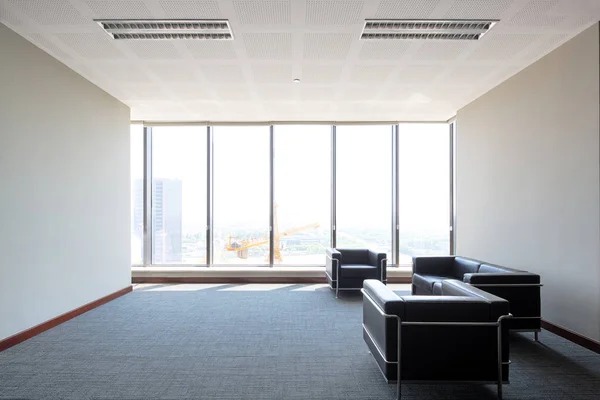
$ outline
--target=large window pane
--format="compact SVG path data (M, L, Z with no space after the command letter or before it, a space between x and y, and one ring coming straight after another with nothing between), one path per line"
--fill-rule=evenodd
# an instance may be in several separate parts
M281 125L274 127L274 176L275 222L274 259L276 263L291 265L325 265L325 248L330 244L331 152L331 126L313 125Z
M131 191L131 259L132 265L139 265L143 263L143 216L144 212L143 195L143 156L144 152L143 125L139 124L131 124L130 159Z
M399 124L399 172L400 264L411 264L413 255L448 255L450 250L449 237L450 167L449 163L450 139L448 124Z
M215 126L214 131L214 204L213 220L214 238L213 247L214 253L213 264L243 264L260 265L269 263L269 231L270 185L269 181L270 171L270 143L269 126Z
M153 263L158 264L206 264L206 255L207 163L206 154L207 144L206 127L194 126L179 126L175 127L152 127L153 192L152 197L153 241Z
M392 179L391 171L392 149L392 127L388 125L338 126L336 135L337 149L337 165L336 170L337 190L336 215L337 248L367 248L387 253L388 262L391 262L392 205L391 201Z

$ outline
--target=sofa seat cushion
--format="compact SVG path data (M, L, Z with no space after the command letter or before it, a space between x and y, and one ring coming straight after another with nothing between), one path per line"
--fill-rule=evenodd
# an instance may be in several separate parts
M344 277L360 278L371 279L378 279L378 268L374 266L367 265L361 264L341 264L340 267L340 275Z
M443 276L425 275L413 274L412 281L413 285L421 288L426 290L430 293L434 292L433 291L433 287L436 282L440 282L447 279L451 279L451 277Z

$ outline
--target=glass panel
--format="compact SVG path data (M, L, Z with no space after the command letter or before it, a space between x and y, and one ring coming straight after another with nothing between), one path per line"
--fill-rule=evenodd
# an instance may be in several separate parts
M413 255L445 255L450 253L449 230L450 183L450 136L448 124L399 124L399 173L400 265L411 264Z
M206 220L207 196L206 192L207 162L206 156L207 144L206 127L192 126L162 127L152 127L153 173L152 213L153 223L153 264L206 264Z
M282 125L274 127L274 178L275 214L274 257L275 263L290 265L325 265L325 249L330 243L331 154L331 126L309 125Z
M139 124L131 124L130 157L131 193L131 259L132 265L139 265L143 264L143 217L144 213L143 192L143 172L144 152L143 125Z
M336 244L338 248L367 248L386 253L391 263L392 231L392 206L391 202L392 190L392 127L388 125L362 126L337 126L336 142L337 146L337 164L336 171L337 187L336 191L337 201L336 208L337 214L336 218L337 230Z
M270 174L270 128L266 126L215 126L214 131L214 207L213 218L214 238L213 247L214 253L213 264L240 264L263 265L269 263Z

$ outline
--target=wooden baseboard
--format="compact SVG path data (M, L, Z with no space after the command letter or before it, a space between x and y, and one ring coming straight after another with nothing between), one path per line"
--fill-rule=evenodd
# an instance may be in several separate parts
M312 284L327 283L326 277L238 277L133 277L131 281L135 284L164 284L187 283L226 283L235 284L258 283L285 283ZM389 277L387 283L411 283L411 277Z
M594 340L562 327L561 327L550 322L542 319L541 323L541 327L547 330L572 342L582 346L588 349L597 353L600 353L600 343Z
M129 286L99 299L84 305L78 308L47 321L26 330L18 333L0 341L0 352L5 350L22 342L69 320L84 313L100 306L126 294L133 290L133 286L129 284Z

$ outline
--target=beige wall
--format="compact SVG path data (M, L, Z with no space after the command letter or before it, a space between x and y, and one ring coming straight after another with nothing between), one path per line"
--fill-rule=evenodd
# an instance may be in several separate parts
M129 108L107 94L0 23L0 302L0 340L130 285L129 190Z
M544 319L593 339L600 340L600 209L599 135L600 101L599 26L595 25L534 64L459 111L457 117L457 186L457 254L534 272L542 275L542 314Z

